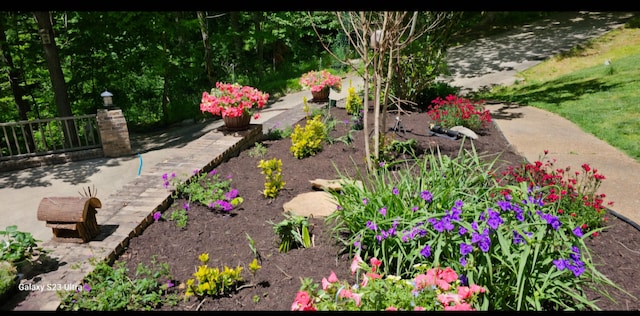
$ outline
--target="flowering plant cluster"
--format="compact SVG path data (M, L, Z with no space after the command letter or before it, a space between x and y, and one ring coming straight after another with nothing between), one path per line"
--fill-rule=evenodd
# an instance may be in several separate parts
M446 128L451 128L455 126L463 126L475 131L486 127L491 121L491 117L489 111L484 108L483 101L474 103L467 99L453 95L449 95L444 99L439 97L433 100L430 110L427 112L430 117L436 124Z
M201 112L208 112L214 115L233 118L243 116L244 114L251 115L254 108L262 109L267 102L269 97L269 93L264 93L255 88L248 86L242 86L236 83L234 84L217 82L215 88L211 89L210 93L203 91L200 107Z
M218 267L213 268L208 266L209 257L208 253L203 253L197 257L202 264L198 266L197 271L192 275L196 278L186 280L186 290L184 296L185 300L192 296L196 296L200 298L206 296L217 296L227 294L237 289L240 284L245 281L241 274L244 267L239 265L234 268L230 268L226 265L221 271ZM261 267L255 258L249 265L249 269L254 276L257 270Z
M244 201L239 194L238 190L231 187L232 178L229 174L225 179L221 179L216 169L214 169L207 173L202 172L198 169L193 171L193 177L187 181L179 181L176 177L175 173L162 175L164 187L168 189L171 184L175 187L173 198L184 198L191 202L196 202L208 207L213 210L221 210L225 212L229 212Z
M584 223L563 212L557 201L553 202L549 199L549 186L542 187L525 182L507 181L502 183L496 180L493 169L495 162L481 159L475 151L468 152L461 149L460 154L453 158L434 154L418 159L413 169L391 172L386 168L379 169L366 177L367 186L354 185L352 179L344 178L343 194L332 193L339 207L326 219L339 224L332 230L352 253L378 257L384 264L379 268L386 274L392 273L403 278L412 277L412 267L417 263L424 263L436 267L450 267L459 273L462 280L486 286L487 292L481 305L483 309L491 310L598 309L594 301L587 297L585 289L589 288L607 296L605 287L620 288L596 269L584 240L603 229L584 229ZM571 204L577 213L591 207L580 203ZM570 198L559 194L559 200ZM581 193L584 186L575 186Z
M328 278L322 278L321 288L309 279L303 280L303 284L291 307L292 311L303 310L325 310L336 311L340 310L397 311L431 311L454 310L468 311L475 310L480 295L487 290L483 287L473 284L469 286L463 284L456 272L449 267L443 269L439 268L429 268L423 264L414 265L418 272L412 279L403 279L397 276L379 274L378 268L383 262L374 257L370 259L371 266L367 265L357 254L351 263L351 274L356 274L359 270L363 270L361 281L351 285L346 280L339 280L333 271Z
M543 157L533 163L523 164L517 167L512 166L502 173L501 183L526 183L529 188L545 188L543 198L545 203L557 205L559 216L564 217L572 217L574 221L580 224L580 230L588 231L603 227L608 218L605 218L604 193L597 193L605 177L587 163L581 165L581 170L571 172L570 166L563 168L554 168L555 160L545 159L549 151L545 150ZM592 236L597 236L599 231L593 231ZM608 205L614 204L609 200Z
M326 70L322 70L320 71L311 71L304 74L300 77L299 83L304 89L309 89L313 92L318 92L326 88L331 88L337 91L337 92L341 92L341 84L342 82L340 77L332 74Z

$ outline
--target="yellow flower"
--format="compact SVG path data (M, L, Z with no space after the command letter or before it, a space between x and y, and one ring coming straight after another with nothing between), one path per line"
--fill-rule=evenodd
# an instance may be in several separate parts
M207 264L209 260L209 256L208 253L202 253L198 258L203 264Z

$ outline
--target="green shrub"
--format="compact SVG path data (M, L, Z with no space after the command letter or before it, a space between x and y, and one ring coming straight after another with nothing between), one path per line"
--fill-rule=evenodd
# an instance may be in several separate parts
M279 238L278 251L284 253L285 253L294 248L300 248L298 247L308 248L312 246L312 238L309 229L310 225L307 217L292 215L288 213L285 213L285 219L277 223L270 222L273 226L274 232Z
M9 292L16 284L17 270L15 266L11 262L7 261L0 261L0 297Z
M326 128L325 124L321 120L321 115L315 115L312 120L307 120L304 129L297 123L291 136L292 144L289 151L298 159L302 159L306 157L312 156L322 150L323 146L323 142L327 139Z
M350 83L348 90L348 95L346 96L345 107L347 113L351 115L359 115L361 110L363 109L363 101L357 93L355 87L351 86L351 84Z

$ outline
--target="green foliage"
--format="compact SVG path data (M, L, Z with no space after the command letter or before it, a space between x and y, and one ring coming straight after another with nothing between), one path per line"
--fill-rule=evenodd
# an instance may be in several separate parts
M170 216L170 220L175 222L177 227L181 228L185 228L187 224L188 220L188 216L186 210L184 209L173 210Z
M76 290L59 291L58 296L62 299L58 310L65 311L135 311L156 309L164 305L176 305L178 298L168 264L157 262L154 255L149 266L140 263L135 272L135 278L131 279L125 262L117 262L113 267L102 261L95 263L94 269L85 279L83 285Z
M258 166L261 170L261 174L265 175L265 181L263 195L267 198L275 198L283 188L286 182L282 180L282 160L275 158L268 160L260 160Z
M278 250L280 252L285 253L292 249L301 247L306 248L310 248L313 244L311 234L309 228L311 227L307 217L300 216L284 213L285 219L277 223L269 222L273 227L275 234L279 237Z
M17 283L16 278L18 274L16 267L12 263L8 261L0 260L0 298L4 294L10 291Z
M267 148L261 143L257 142L253 145L255 146L248 151L248 155L251 157L258 157L260 158L265 156L267 152Z
M189 297L194 295L200 298L207 296L211 296L216 297L227 294L237 289L238 285L242 283L244 280L241 274L243 267L239 266L232 268L225 266L222 272L218 267L213 268L207 266L209 259L208 253L203 253L198 258L202 264L198 266L197 270L193 275L196 279L188 279L186 283L187 288L184 296L185 300Z
M287 138L293 133L293 127L291 126L287 126L283 128L279 128L279 123L275 123L277 124L270 128L269 128L265 136L265 139L270 140L277 140Z
M184 198L189 200L189 202L196 202L213 210L221 210L227 213L243 202L243 198L238 195L238 191L231 187L232 177L221 179L216 170L214 169L208 173L204 173L199 170L194 170L193 176L185 181L178 180L174 174L169 175L165 173L162 177L166 189L172 184L175 188L175 192L171 195L175 198Z
M36 240L31 233L27 232L19 231L16 225L11 225L6 227L4 231L0 231L0 261L8 261L15 264L16 263L26 260L30 262L44 252L43 248L37 245L40 240Z
M412 267L419 262L434 267L450 267L471 284L482 284L488 288L482 307L489 310L537 310L548 309L575 310L599 309L587 296L587 288L595 291L608 298L606 287L612 287L623 291L596 269L584 240L602 230L592 228L587 232L581 231L581 224L573 216L560 211L559 201L550 202L550 193L542 183L516 182L500 183L493 176L493 166L498 158L481 157L474 151L463 150L462 144L460 152L453 158L437 154L427 155L404 169L392 172L384 167L364 176L365 186L357 186L347 179L342 192L333 194L342 211L330 214L327 220L334 223L334 236L352 253L361 255L365 258L378 257L384 264L381 269L386 273L406 278L411 276ZM572 204L572 207L585 211L586 205Z
M301 159L312 156L323 149L323 142L327 139L326 126L321 120L322 116L317 114L313 119L307 120L304 129L297 123L291 136L292 144L290 148L290 151L296 158Z

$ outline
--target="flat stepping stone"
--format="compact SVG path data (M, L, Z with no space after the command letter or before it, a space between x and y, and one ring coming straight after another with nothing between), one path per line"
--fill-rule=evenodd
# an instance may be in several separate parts
M323 179L317 178L319 179L309 180L311 184L313 189L317 190L328 191L334 191L338 192L342 191L342 186L346 181L342 179L333 180ZM362 181L355 181L355 183L358 187L362 188Z
M326 217L336 210L338 204L330 193L323 191L315 191L303 193L298 195L288 202L283 205L284 212L289 212L293 215L308 217Z

